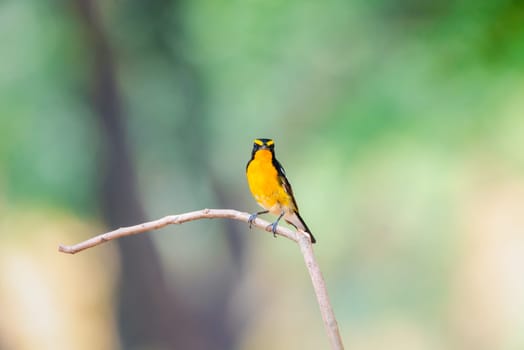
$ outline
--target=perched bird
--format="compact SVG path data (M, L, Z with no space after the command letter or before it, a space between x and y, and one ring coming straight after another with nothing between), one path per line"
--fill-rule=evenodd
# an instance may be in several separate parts
M254 140L252 155L246 167L246 175L250 190L258 204L266 210L252 214L249 219L250 226L257 216L269 212L278 216L277 220L270 225L274 236L281 217L296 228L306 232L310 235L312 243L316 243L315 238L301 217L294 196L291 186L286 177L284 169L275 157L274 145L274 141L270 139L261 138Z

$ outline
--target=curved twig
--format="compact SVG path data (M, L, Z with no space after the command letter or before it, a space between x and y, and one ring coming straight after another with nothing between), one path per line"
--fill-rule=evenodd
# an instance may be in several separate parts
M230 209L204 209L202 210L176 215L169 215L157 220L147 222L133 226L124 227L105 233L99 235L74 245L59 245L58 251L65 253L73 254L115 239L162 228L168 225L175 224L182 224L186 222L202 219L225 218L248 222L250 214ZM277 226L276 234L287 238L295 242L299 245L312 282L326 330L332 349L339 350L343 350L343 345L335 316L328 297L327 290L321 271L314 255L309 235L301 231L297 232L281 226ZM271 232L270 223L257 217L251 224L266 231Z

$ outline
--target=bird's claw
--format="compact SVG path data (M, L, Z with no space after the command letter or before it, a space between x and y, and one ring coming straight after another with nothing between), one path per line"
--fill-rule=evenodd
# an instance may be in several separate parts
M267 229L271 228L271 232L272 232L274 237L276 238L277 237L276 232L278 226L278 222L279 221L275 222L267 226L266 229Z
M256 212L255 214L251 214L248 219L249 227L251 230L253 222L256 218L257 216Z

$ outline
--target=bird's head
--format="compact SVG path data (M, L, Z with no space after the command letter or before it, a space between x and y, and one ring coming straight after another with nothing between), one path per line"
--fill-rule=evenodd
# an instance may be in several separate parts
M274 142L272 139L262 138L258 138L254 140L252 153L253 155L258 151L262 150L266 150L272 153L274 153Z
M254 152L258 151L260 149L266 149L273 150L274 148L274 142L272 139L262 138L258 138L254 140L253 149Z
M274 142L272 139L262 138L258 138L254 140L252 153L252 157L254 157L257 152L263 150L268 150L272 156L274 153Z

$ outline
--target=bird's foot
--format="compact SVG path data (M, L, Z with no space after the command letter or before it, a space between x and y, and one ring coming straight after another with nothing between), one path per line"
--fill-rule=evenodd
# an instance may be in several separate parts
M250 230L252 227L253 221L257 218L258 214L259 213L253 213L255 214L251 214L248 219L249 226Z
M278 221L275 222L267 226L266 229L267 229L271 228L271 232L272 232L274 237L276 238L277 237L276 232L278 225Z
M248 219L249 226L250 230L254 221L257 217L259 215L268 213L268 210L263 210L265 211L261 211L251 214Z

